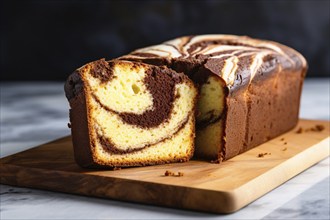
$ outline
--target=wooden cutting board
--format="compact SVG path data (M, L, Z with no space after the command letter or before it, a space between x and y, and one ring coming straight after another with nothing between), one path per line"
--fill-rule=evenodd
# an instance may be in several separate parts
M250 203L329 155L329 121L320 121L300 120L298 126L293 130L256 148L235 157L221 164L213 164L209 162L193 160L189 162L136 168L127 168L119 170L93 170L83 169L77 166L74 161L71 141L71 137L66 137L5 158L0 159L1 183L10 185L35 188L92 196L164 206L220 213L228 213L236 211ZM184 176L165 176L164 174L167 170L175 173L182 172ZM302 128L302 133L297 133L298 128ZM317 124L319 129L314 128Z

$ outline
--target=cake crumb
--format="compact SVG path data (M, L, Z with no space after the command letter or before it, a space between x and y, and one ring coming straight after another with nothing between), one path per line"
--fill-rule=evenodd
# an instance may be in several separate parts
M167 170L166 170L164 175L167 176L172 176L173 174L171 171Z
M303 132L303 131L302 127L298 127L300 128L295 132L298 134L304 133Z
M282 149L282 151L286 151L287 149L287 147L286 147Z
M318 124L313 127L305 129L303 129L300 127L296 132L296 133L311 132L309 131L316 132L320 132L324 130L325 128L325 126L323 125Z
M121 167L114 167L113 169L114 171L119 170L121 170Z
M272 154L267 152L265 153L260 153L256 156L260 158L261 158L267 155L271 155Z
M287 145L287 142L284 142L284 145Z
M316 125L315 127L316 131L322 131L326 128L322 125Z
M284 141L286 139L284 137L280 139L280 141Z
M166 170L164 174L164 176L169 176L180 177L184 175L184 173L182 172L178 172L176 175L176 173L169 170Z

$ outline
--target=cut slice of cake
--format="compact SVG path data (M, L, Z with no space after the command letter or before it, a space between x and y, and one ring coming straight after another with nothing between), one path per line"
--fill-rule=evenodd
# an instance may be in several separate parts
M307 67L304 57L296 51L286 46L275 42L250 38L245 36L223 35L198 35L182 37L162 43L162 44L136 50L127 55L120 57L120 59L167 66L177 71L183 72L191 78L199 87L199 95L197 108L196 129L196 145L195 156L221 162L261 144L293 128L298 122L299 105L302 86Z
M195 122L195 107L197 96L197 90L189 78L182 73L178 73L164 66L156 66L134 62L116 60L112 61L99 60L85 65L74 72L68 79L65 85L65 92L70 104L70 120L75 158L78 164L84 167L102 166L115 167L140 166L183 161L187 161L192 157L194 150Z

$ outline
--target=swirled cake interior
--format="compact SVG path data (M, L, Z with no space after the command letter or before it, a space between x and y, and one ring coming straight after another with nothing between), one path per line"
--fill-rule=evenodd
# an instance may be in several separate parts
M109 166L128 166L156 164L179 161L186 161L193 155L194 145L194 108L197 92L191 81L185 76L167 68L125 61L116 61L108 62L101 60L86 65L76 72L76 78L81 80L82 89L78 93L86 103L87 109L85 118L90 140L89 146L84 147L89 150L92 157L91 163ZM67 86L72 92L77 85L74 75ZM72 127L76 126L75 120L71 120ZM77 155L76 161L82 160L81 156ZM80 161L81 165L86 165L86 161ZM70 99L78 99L75 95ZM73 143L79 145L79 141Z

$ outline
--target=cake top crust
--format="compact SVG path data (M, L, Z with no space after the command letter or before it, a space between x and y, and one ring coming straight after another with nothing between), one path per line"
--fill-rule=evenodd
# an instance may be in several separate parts
M293 71L305 74L307 67L306 61L302 55L296 51L284 45L274 42L265 40L255 39L246 36L224 35L198 35L194 36L186 36L167 41L161 44L135 50L131 53L120 58L120 59L137 60L144 62L164 64L170 66L174 66L183 61L186 67L189 65L195 67L195 64L202 66L214 74L219 75L225 82L227 87L231 88L250 83L254 78L272 72L275 68L280 68L280 71Z

